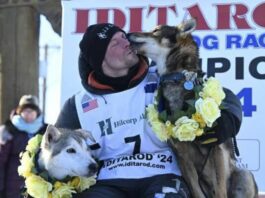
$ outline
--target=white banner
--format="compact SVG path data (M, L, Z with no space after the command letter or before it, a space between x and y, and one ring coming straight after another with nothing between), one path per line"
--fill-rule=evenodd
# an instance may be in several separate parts
M264 119L265 111L264 92L265 80L265 2L260 0L244 1L232 0L226 3L221 0L206 0L201 2L189 0L184 1L176 0L149 0L145 1L137 0L132 1L114 0L70 0L63 1L63 55L61 83L61 105L68 98L81 89L81 85L78 70L78 65L79 43L87 26L97 23L106 22L114 23L129 32L136 31L149 31L159 24L177 25L186 19L192 17L197 19L197 29L193 34L196 41L200 47L200 56L203 70L209 75L214 76L221 80L222 84L235 92L242 103L244 116L242 126L238 138L238 143L241 155L238 159L240 166L247 168L253 172L258 183L259 191L265 191L265 184L264 180L265 170L265 123Z

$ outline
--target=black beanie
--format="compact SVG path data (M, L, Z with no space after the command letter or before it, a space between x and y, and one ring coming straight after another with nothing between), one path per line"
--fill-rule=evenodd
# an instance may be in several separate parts
M84 34L82 39L79 44L79 45L82 55L93 69L94 71L98 71L102 72L102 63L109 43L111 39L115 33L120 31L125 33L122 29L112 24L108 23L103 23L101 24L97 24L89 26L86 30L85 34Z

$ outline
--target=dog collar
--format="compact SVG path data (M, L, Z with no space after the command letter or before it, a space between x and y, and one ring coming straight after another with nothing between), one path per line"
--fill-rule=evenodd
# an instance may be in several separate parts
M181 72L175 72L171 73L165 74L160 77L160 83L163 83L161 84L172 81L174 82L178 82L182 80L185 80L185 75Z
M160 84L163 84L168 82L172 82L176 83L182 81L180 80L185 80L184 84L183 85L186 90L192 90L194 88L194 84L193 81L186 80L186 77L184 73L182 72L173 72L175 73L165 74L160 77Z

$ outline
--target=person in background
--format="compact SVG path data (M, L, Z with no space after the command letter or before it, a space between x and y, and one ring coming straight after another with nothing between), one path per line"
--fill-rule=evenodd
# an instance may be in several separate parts
M0 198L17 198L21 197L21 191L24 185L24 179L18 175L17 169L20 164L19 159L19 154L25 150L27 144L29 139L38 133L43 134L48 126L43 122L43 117L40 110L37 97L32 95L23 95L20 100L18 105L15 110L11 112L10 119L5 122L5 124L0 127Z
M160 198L164 197L171 198L190 197L188 187L182 177L176 158L166 142L162 142L158 139L145 118L145 109L147 105L153 102L155 91L159 82L155 66L149 67L147 59L136 54L131 47L124 31L113 24L106 23L89 26L86 31L80 43L79 72L83 86L83 90L67 100L57 120L55 127L77 129L81 128L90 131L94 137L95 141L90 143L94 156L102 163L98 174L97 183L88 190L74 196L81 198ZM218 120L218 128L214 129L215 142L211 142L209 146L221 143L230 137L234 137L238 132L240 127L242 114L241 105L236 96L231 91L226 90L226 101L231 105Z

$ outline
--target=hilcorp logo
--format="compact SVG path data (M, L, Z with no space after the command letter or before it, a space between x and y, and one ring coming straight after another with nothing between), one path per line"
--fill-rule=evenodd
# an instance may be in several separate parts
M184 19L187 15L197 19L197 30L223 30L246 29L255 29L257 26L265 28L265 2L262 3L256 6L253 9L249 10L248 6L242 3L219 4L217 3L212 4L211 14L205 9L197 3L184 8L179 8L177 4L161 6L156 6L150 5L144 6L126 7L118 9L119 8L93 8L95 7L87 8L77 8L73 10L75 12L76 22L74 33L83 33L90 24L89 22L91 17L95 16L90 13L96 12L96 19L96 23L110 22L109 13L113 13L113 22L123 29L128 22L129 32L142 31L143 29L143 21L150 19L151 21L151 15L156 14L157 25L162 24L168 24L168 18L169 13L178 18ZM211 27L207 22L215 14L216 20L215 27ZM180 16L177 10L180 9L184 9L184 15ZM250 17L247 15L253 15Z

